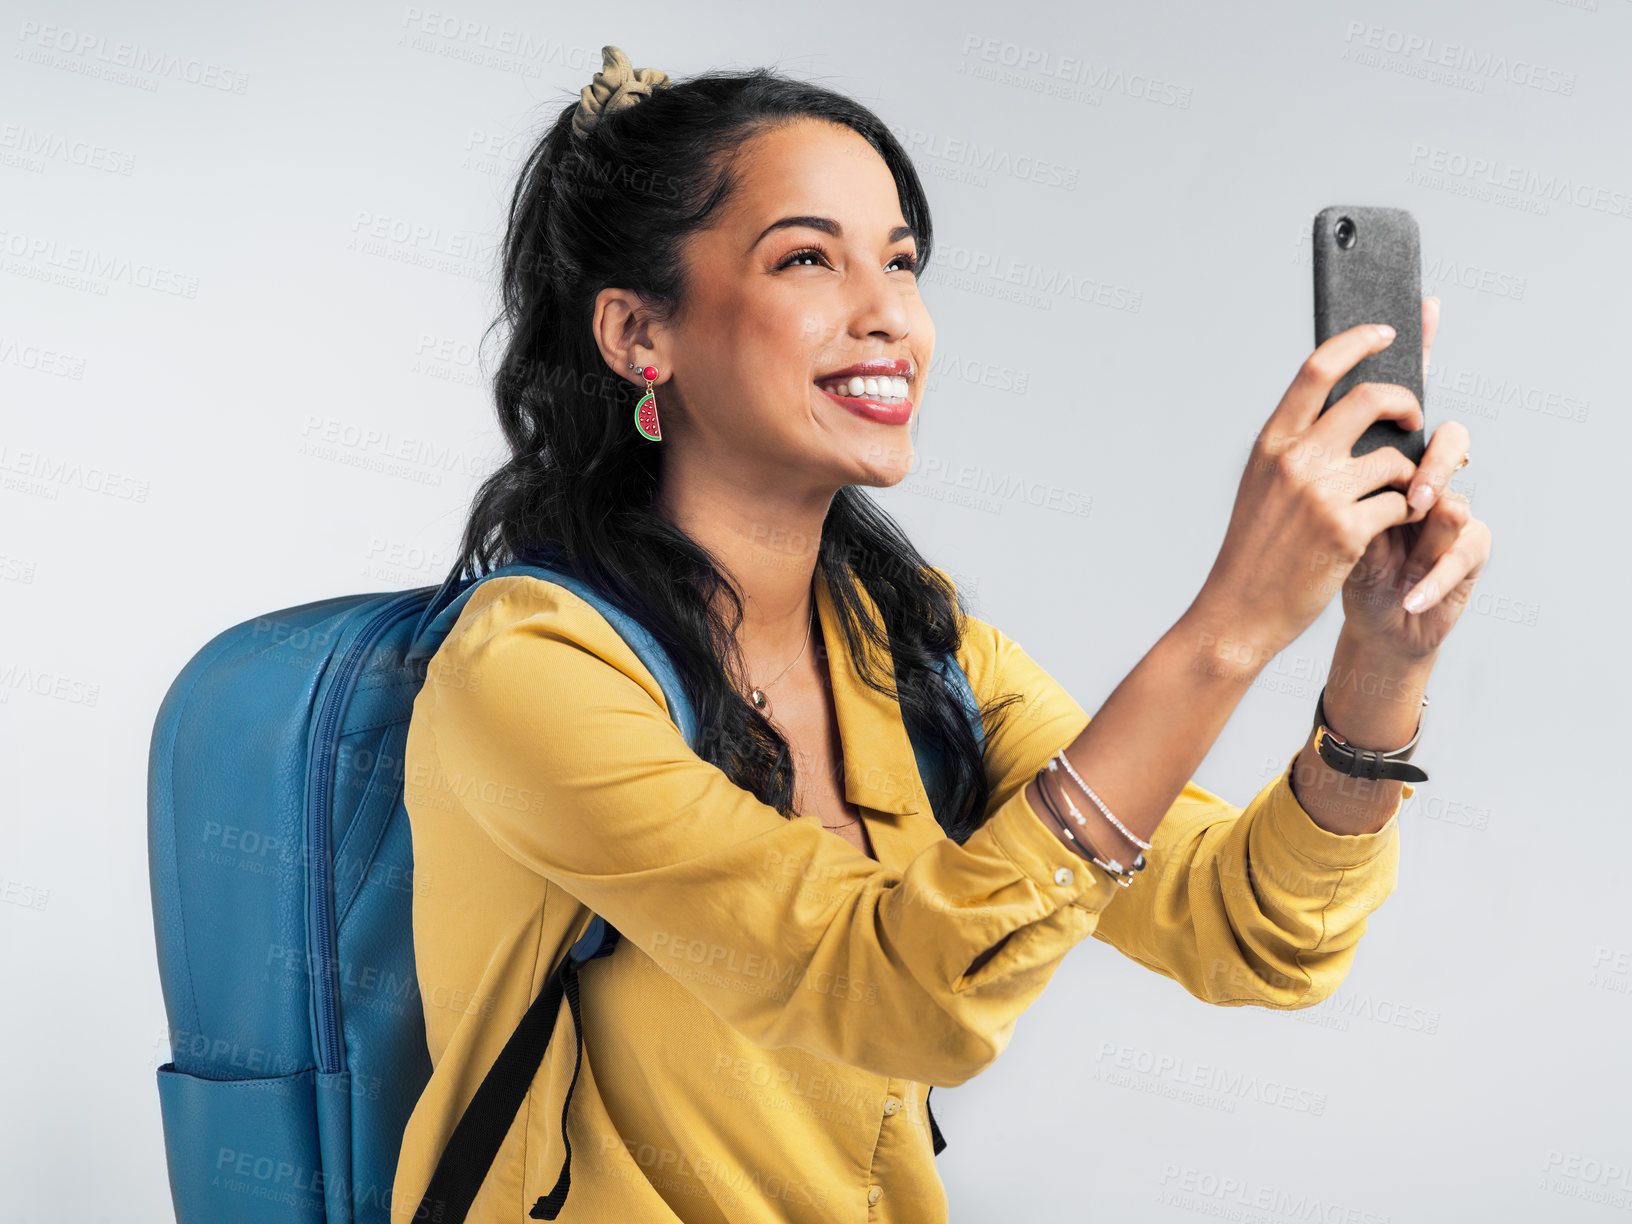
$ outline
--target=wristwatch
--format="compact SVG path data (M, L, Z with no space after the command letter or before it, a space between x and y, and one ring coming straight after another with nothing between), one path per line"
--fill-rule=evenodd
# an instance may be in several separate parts
M1322 760L1338 772L1353 777L1371 779L1393 779L1413 783L1428 780L1428 774L1419 767L1408 763L1417 746L1426 714L1420 714L1417 730L1408 744L1397 750L1385 753L1353 746L1326 725L1323 701L1324 685L1317 703L1314 725L1316 732L1315 746ZM1430 701L1425 693L1420 706L1425 709Z

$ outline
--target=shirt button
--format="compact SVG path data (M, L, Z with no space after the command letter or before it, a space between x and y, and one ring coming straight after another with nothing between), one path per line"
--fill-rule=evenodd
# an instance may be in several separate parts
M890 1116L898 1112L901 1107L901 1103L898 1098L891 1097L886 1100L884 1107L884 1111L885 1115Z
M1066 867L1061 867L1056 872L1054 878L1056 883L1063 886L1067 886L1072 884L1074 880L1074 874L1072 870Z
M876 1204L882 1196L882 1188L874 1184L868 1191L868 1200L869 1204Z

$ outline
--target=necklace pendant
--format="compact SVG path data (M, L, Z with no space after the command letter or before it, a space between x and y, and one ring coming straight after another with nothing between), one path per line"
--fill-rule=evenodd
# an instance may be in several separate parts
M750 693L750 700L757 710L768 717L770 713L770 704L767 696L760 688L753 688Z

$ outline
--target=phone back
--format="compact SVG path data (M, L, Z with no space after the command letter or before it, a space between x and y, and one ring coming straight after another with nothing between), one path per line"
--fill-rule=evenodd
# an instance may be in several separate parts
M1337 382L1323 407L1323 412L1360 382L1389 382L1410 389L1426 411L1423 383L1420 246L1418 225L1409 210L1381 207L1331 206L1316 215L1313 232L1314 308L1317 346L1335 334L1362 323L1388 323L1396 329L1395 339L1387 348L1367 356ZM1415 464L1425 452L1425 430L1405 430L1391 420L1377 420L1359 438L1350 453L1357 456L1393 444Z

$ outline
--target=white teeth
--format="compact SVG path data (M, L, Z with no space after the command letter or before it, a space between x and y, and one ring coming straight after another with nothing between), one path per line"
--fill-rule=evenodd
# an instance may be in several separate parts
M864 377L859 375L822 385L823 389L837 395L855 398L864 396L886 401L907 399L910 383L905 377L893 376Z

